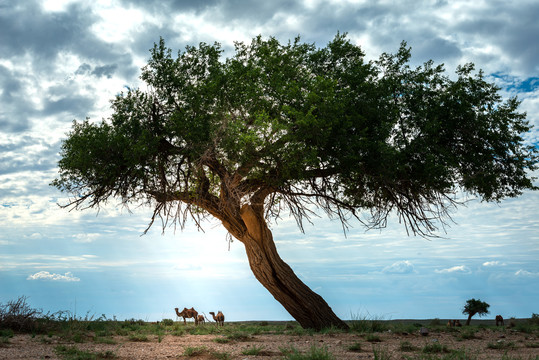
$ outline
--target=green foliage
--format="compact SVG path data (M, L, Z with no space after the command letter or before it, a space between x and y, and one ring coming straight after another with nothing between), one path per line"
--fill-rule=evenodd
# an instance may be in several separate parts
M214 342L222 344L229 343L232 341L230 338L226 337L219 337L215 338L211 341L215 341Z
M254 38L250 44L236 43L235 54L223 60L220 44L191 46L173 56L162 38L151 51L151 57L140 76L149 91L134 89L118 95L112 102L113 116L99 123L89 121L75 122L62 146L59 175L51 185L74 195L73 206L96 206L118 197L125 204L155 200L155 214L178 220L183 210L199 216L220 214L223 205L237 207L242 199L262 196L267 199L267 217L277 218L282 208L290 209L300 222L307 213L302 209L313 202L345 221L342 211L372 210L371 225L384 225L390 210L395 210L412 231L427 235L435 229L434 219L444 219L451 196L459 188L490 202L521 194L524 189L536 189L528 174L537 168L538 150L523 143L522 135L531 128L523 113L518 112L519 101L514 98L504 101L495 85L485 81L482 71L475 73L472 63L458 67L455 81L447 76L443 67L430 61L417 68L409 67L410 50L404 41L395 54L383 53L377 61L367 62L361 49L349 41L344 34L338 34L325 48L303 43L298 38L284 45L274 38ZM184 201L186 208L167 207L167 202Z
M405 352L409 352L417 350L416 349L416 347L408 341L401 341L400 346L400 350Z
M470 320L474 315L478 314L479 316L483 316L489 313L488 309L490 306L489 304L478 299L476 299L472 298L472 299L467 300L465 305L462 311L463 314L467 314L468 315L468 319L466 324L469 325L470 321Z
M386 331L389 329L387 323L385 323L381 317L366 315L356 315L352 314L352 319L349 323L350 329L353 331L361 333L380 332Z
M172 326L174 325L174 321L171 319L164 319L160 322L165 326Z
M263 346L259 347L258 347L255 345L251 346L249 346L242 350L242 354L245 355L252 355L256 356L260 354L262 352L264 348Z
M382 341L380 337L379 336L375 334L370 334L370 333L365 336L365 340L369 342L380 342Z
M459 334L459 338L463 340L465 340L478 339L478 338L476 334L477 333L477 329L467 329L465 330L464 330Z
M347 348L349 349L347 350L351 351L360 352L362 350L362 346L360 342L355 342Z
M441 344L438 342L434 342L432 343L426 344L422 349L423 354L424 353L447 353L450 351L449 350L446 345Z
M10 339L14 336L14 332L10 329L0 329L0 347L6 346L10 343Z
M389 360L391 359L391 355L389 351L386 347L382 347L378 346L379 347L373 347L373 351L374 357L375 360Z
M207 348L203 346L193 347L190 346L186 347L184 351L184 355L189 357L200 356L208 352Z

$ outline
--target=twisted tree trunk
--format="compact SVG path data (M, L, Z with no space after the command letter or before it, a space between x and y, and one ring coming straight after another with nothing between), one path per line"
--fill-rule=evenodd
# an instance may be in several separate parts
M312 328L318 330L324 328L333 327L348 329L348 325L338 318L323 298L314 292L297 277L293 271L278 255L272 235L260 211L256 212L251 205L244 205L241 209L240 215L247 230L243 234L231 233L244 244L251 269L256 278L290 314L304 328Z

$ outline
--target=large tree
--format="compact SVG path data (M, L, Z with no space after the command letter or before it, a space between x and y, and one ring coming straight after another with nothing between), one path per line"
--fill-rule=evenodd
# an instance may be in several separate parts
M344 35L338 34L325 48L295 40L284 44L273 38L254 38L250 44L236 43L234 55L223 60L220 44L189 47L174 56L162 39L152 48L150 61L142 70L141 79L147 84L144 90L131 89L112 100L112 117L101 122L77 121L62 146L59 175L52 185L73 195L70 205L76 208L98 207L112 198L119 198L125 205L145 203L153 209L150 225L159 218L165 226L177 221L182 227L189 218L201 227L206 216L217 218L230 234L244 245L253 274L303 327L318 329L331 326L347 328L322 298L302 282L279 256L268 224L284 212L293 214L301 230L304 221L320 209L341 220L345 229L350 219L357 219L368 227L384 227L391 213L396 214L409 232L429 237L448 219L448 210L458 205L457 192L465 191L487 201L496 201L521 194L524 189L535 189L528 172L537 168L537 150L523 143L522 134L530 129L516 99L501 100L498 87L484 80L482 72L475 73L472 64L459 67L453 79L444 74L444 68L429 62L418 68L409 67L410 51L404 42L396 54L382 54L377 61L365 61L363 52Z

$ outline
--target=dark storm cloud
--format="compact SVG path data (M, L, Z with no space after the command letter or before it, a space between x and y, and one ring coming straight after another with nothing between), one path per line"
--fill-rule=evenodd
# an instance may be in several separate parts
M185 11L192 11L199 12L216 3L220 2L220 0L201 1L197 0L164 0L156 2L144 0L121 0L121 4L126 7L133 6L139 8L143 8L147 11L153 14L168 14Z
M16 137L11 143L0 145L0 175L12 174L27 171L44 171L52 169L56 167L59 156L60 143L56 142L52 144L49 144L43 140L36 139L30 136Z
M93 67L87 63L83 63L75 72L75 75L92 75L98 77L98 78L103 77L110 78L114 75L118 68L117 64L98 66Z

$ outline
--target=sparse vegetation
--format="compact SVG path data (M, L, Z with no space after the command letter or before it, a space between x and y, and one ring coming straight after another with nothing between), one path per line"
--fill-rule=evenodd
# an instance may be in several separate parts
M281 351L283 354L285 360L332 360L336 358L330 353L326 347L317 347L312 345L308 352L304 354L300 351L294 347L291 347Z
M114 359L118 357L111 351L101 352L94 353L94 352L83 351L73 346L58 345L55 349L56 354L61 358L65 360L93 360L110 359Z
M434 353L449 353L450 351L447 347L446 345L441 344L438 342L434 342L424 346L422 350L423 353L431 354Z
M409 352L417 350L418 349L414 346L408 341L401 341L400 346L400 350L405 352Z
M378 346L379 347L373 347L373 351L374 357L375 360L389 360L391 359L391 355L389 351L386 347L382 347Z
M515 343L510 341L500 340L496 342L491 342L487 344L487 348L492 349L504 350L513 349L516 347Z
M255 345L251 346L249 346L242 350L242 354L245 355L259 355L264 348L263 346L259 347Z
M185 340L173 338L177 336L217 335L202 346L198 343L184 344L178 356L225 360L244 356L263 356L280 352L283 359L329 359L340 358L337 352L361 352L366 356L377 359L440 360L485 360L488 353L497 353L496 358L507 360L539 360L534 349L539 348L539 330L538 315L534 313L530 319L513 319L515 326L510 329L494 326L493 320L478 320L475 324L462 328L450 328L446 326L447 320L440 319L407 321L385 320L374 317L357 317L349 322L351 328L348 332L332 327L318 331L302 329L297 322L230 322L219 328L209 324L196 326L192 323L175 322L169 319L155 323L134 319L124 320L110 319L103 315L97 317L90 314L78 316L66 311L45 315L39 311L33 311L24 299L17 304L26 304L26 313L42 314L34 318L32 326L20 326L21 322L0 323L0 347L3 352L21 346L17 336L28 334L26 340L50 347L60 359L74 360L97 359L113 359L124 343L133 342L133 346L144 348L146 343L174 342L178 344ZM281 349L267 342L274 335L285 336L295 344ZM442 344L455 339L461 342L457 351ZM429 327L430 336L417 338L420 327ZM99 349L108 349L108 351L91 351L92 344L100 344ZM212 343L227 344L225 352L221 346ZM426 340L421 345L417 344L416 339ZM398 334L401 341L390 334ZM5 315L7 307L2 305ZM14 325L9 329L8 324Z
M361 343L357 342L354 343L348 347L348 349L349 351L360 352L362 349Z
M184 351L184 355L189 357L200 356L208 352L207 348L203 346L199 346L197 347L186 347Z

